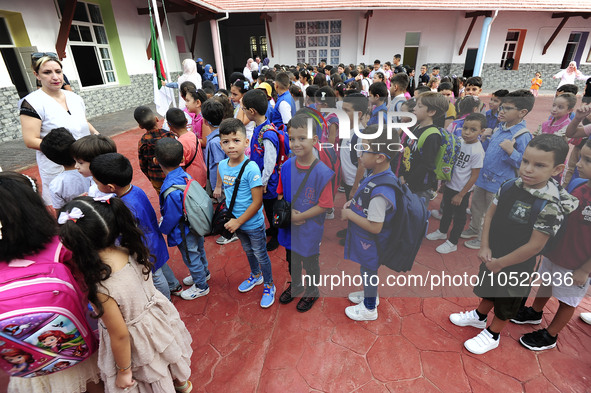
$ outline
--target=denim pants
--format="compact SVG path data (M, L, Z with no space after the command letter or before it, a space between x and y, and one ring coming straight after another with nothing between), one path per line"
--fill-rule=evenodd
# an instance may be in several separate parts
M265 284L271 284L273 283L271 262L266 249L266 242L265 225L264 223L258 228L249 230L237 229L236 234L240 240L248 260L252 274L256 276L262 273Z
M372 310L376 308L376 301L378 290L378 281L377 270L375 271L368 269L361 265L360 270L363 279L364 287L364 304L367 309Z
M207 289L208 285L206 281L206 277L209 272L208 269L208 264L204 247L204 238L195 234L191 231L186 236L186 246L184 241L179 244L178 247L180 251L184 262L188 268L191 276L197 288L202 289Z

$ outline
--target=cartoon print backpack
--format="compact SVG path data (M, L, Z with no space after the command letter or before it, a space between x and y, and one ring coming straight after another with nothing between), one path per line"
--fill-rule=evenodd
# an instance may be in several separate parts
M50 374L70 367L86 359L97 350L97 341L86 319L85 297L77 284L68 267L59 261L69 260L71 253L64 249L57 236L47 249L35 256L35 260L14 260L9 263L0 262L0 368L12 376L28 378Z
M436 157L435 163L436 165L434 172L438 180L449 181L451 180L453 167L461 148L461 139L441 128L431 127L424 131L418 139L418 149L422 149L424 143L428 136L438 133L441 135L441 146Z

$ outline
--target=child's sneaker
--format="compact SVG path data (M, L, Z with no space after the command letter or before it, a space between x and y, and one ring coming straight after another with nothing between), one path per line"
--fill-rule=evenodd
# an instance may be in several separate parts
M485 329L472 339L467 340L464 344L465 348L472 353L480 355L498 347L500 340L500 336L496 341L492 335L489 331Z
M441 211L437 209L434 209L430 211L432 217L438 220L441 220L442 216L442 212Z
M469 228L468 228L461 233L460 237L464 239L466 239L477 238L479 234L475 231Z
M174 289L170 290L170 294L174 296L179 296L180 298L182 291L183 293L183 288L180 284Z
M348 297L351 302L357 304L362 303L364 300L364 291L359 291L355 292L349 293ZM379 297L376 297L376 308L379 304Z
M190 286L194 284L194 281L191 275L189 275L182 280L183 284L187 286ZM206 276L206 281L209 281L211 277L211 275L209 271Z
M254 286L263 284L263 277L261 273L258 277L256 277L251 273L249 277L240 284L238 288L239 292L247 292L254 288Z
M268 308L274 303L276 290L275 286L272 284L265 284L264 286L263 295L261 300L260 305L263 308Z
M377 307L372 310L366 308L363 302L352 306L348 306L345 310L346 315L351 319L357 321L367 321L376 320L378 316Z
M217 244L221 245L225 245L236 241L239 240L239 239L236 234L232 234L234 235L229 239L223 236L219 236L217 240L216 241Z
M294 300L295 297L297 297L303 293L304 287L294 288L292 287L291 282L288 287L281 295L278 301L282 304L287 304Z
M523 307L519 309L516 317L511 319L510 318L511 322L518 324L540 324L542 320L543 311L537 312L531 307Z
M430 199L431 201L437 198L438 193L434 190L428 190L428 191L430 195Z
M557 336L553 337L548 333L546 329L542 329L536 331L525 334L519 340L522 345L531 350L535 351L539 351L553 348L556 346Z
M457 245L453 244L448 239L447 241L440 245L436 248L436 251L441 254L446 254L457 251Z
M451 314L449 318L452 323L458 326L471 326L482 329L486 328L487 318L481 321L478 316L475 309L470 311L466 312L455 313Z
M586 323L591 325L591 313L587 312L586 313L582 313L580 314L580 318Z
M338 187L338 192L343 193L345 193L345 187L341 186Z
M202 296L204 296L208 294L210 290L209 287L205 289L201 289L196 287L196 285L193 285L187 289L183 291L182 291L180 295L182 299L187 300L192 300Z
M328 220L333 220L335 217L334 212L334 208L332 208L326 213L326 217L324 217Z
M311 296L309 297L302 297L298 303L296 307L297 311L301 312L305 312L311 309L313 305L319 297L317 296Z
M447 234L445 233L440 232L439 229L435 231L426 235L426 238L429 240L446 240L447 238Z
M468 248L478 250L481 248L481 241L477 239L473 239L471 240L467 241L463 244Z

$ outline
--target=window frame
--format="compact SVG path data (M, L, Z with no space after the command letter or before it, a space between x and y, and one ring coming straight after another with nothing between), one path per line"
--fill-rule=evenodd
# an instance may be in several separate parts
M336 66L341 62L342 54L342 39L343 23L342 19L330 19L299 20L294 21L294 34L296 54L296 63L304 63L312 65L318 65L321 59L326 59L327 64ZM309 23L314 23L317 22L327 23L327 32L309 32ZM339 22L340 26L337 32L332 32L332 22ZM331 46L332 36L338 36L338 46ZM318 45L319 37L326 38L326 45ZM316 45L310 46L311 38L316 38ZM303 23L303 31L298 31L298 24ZM320 51L326 50L326 56L321 56ZM333 56L333 50L338 50L338 56ZM312 56L310 52L316 50L316 57ZM311 59L316 60L311 62ZM337 60L336 62L332 60Z
M514 62L513 66L511 70L516 71L519 69L520 59L526 34L528 29L509 28L511 29L507 29L507 35L511 32L518 32L518 37L516 41L509 41L505 38L501 52L501 59L500 68L503 69L505 68L506 61L509 57L505 57L510 51L504 48L510 43L515 43L515 47L513 51L513 58Z

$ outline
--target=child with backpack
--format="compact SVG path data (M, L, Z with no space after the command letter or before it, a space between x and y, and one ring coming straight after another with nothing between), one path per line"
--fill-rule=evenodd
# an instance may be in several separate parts
M88 197L79 197L66 205L60 212L60 236L66 247L72 251L72 257L83 276L88 296L99 322L99 368L108 393L137 387L139 391L191 392L192 386L188 379L190 375L191 337L175 307L157 290L149 278L151 269L150 252L143 242L141 230L137 227L130 211L120 199L115 197L98 201ZM166 138L162 141L181 144L171 138Z
M192 300L208 294L210 289L207 283L211 275L208 269L208 263L205 251L203 234L199 234L186 223L184 213L184 192L177 189L167 192L167 190L175 185L186 185L191 177L180 167L183 157L183 148L181 143L171 138L166 138L156 143L155 158L165 174L165 178L159 198L162 220L160 224L160 231L167 236L168 247L178 247L185 264L189 268L190 275L183 279L183 284L191 287L180 293L180 297L186 300Z
M457 115L455 120L453 120L447 129L448 132L458 137L458 138L462 136L462 127L464 123L466 117L471 114L477 112L480 104L480 100L476 97L468 95L460 99L456 102L457 111Z
M523 153L528 143L532 138L531 133L527 130L524 118L533 109L535 98L528 90L518 90L508 94L502 98L502 103L499 109L499 125L492 134L485 132L481 135L481 142L485 151L485 159L473 192L471 204L472 217L469 228L462 232L461 237L468 240L463 244L467 247L473 249L479 249L482 224L484 216L501 184L507 180L515 177L520 166Z
M74 277L76 270L71 271L71 253L63 247L58 236L55 219L46 208L43 200L37 192L37 185L30 177L14 172L0 172L0 179L0 278L0 315L11 313L10 317L0 317L0 368L11 375L7 392L16 393L26 393L48 391L60 393L104 392L100 381L96 349L98 344L86 320L87 301L85 293L79 287ZM47 335L45 343L55 342L48 351L36 346L38 339L31 343L30 337ZM52 284L32 284L31 279L52 279ZM52 367L64 360L66 369ZM65 334L75 332L79 338L73 339ZM64 335L64 339L51 339L49 335L59 336ZM15 288L13 284L27 284ZM75 322L71 316L77 316ZM66 318L64 311L70 316Z
M367 123L367 127L374 124L379 124L379 118L382 117L383 121L383 127L385 130L387 123L387 115L388 109L387 104L388 94L388 90L384 82L374 82L369 88L369 97L368 95L369 102L372 107L370 118Z
M288 304L296 297L303 295L296 307L299 312L307 312L319 297L319 291L314 282L319 283L320 271L319 262L320 244L324 230L324 222L327 211L334 207L331 179L335 173L314 156L314 147L319 140L316 134L310 139L308 135L308 121L309 117L304 114L296 114L288 124L290 144L295 156L287 160L282 167L278 191L278 198L286 200L291 205L291 224L284 228L279 228L278 242L286 248L286 259L288 263L292 282L279 298L280 303ZM307 288L302 281L302 265L311 279Z
M155 212L145 192L137 186L132 185L133 169L129 159L118 153L106 153L98 156L92 160L90 167L93 177L100 191L107 194L114 194L123 201L132 213L144 235L145 243L153 256L153 272L152 277L155 287L170 300L171 295L179 296L182 291L182 287L167 263L169 255L166 243L159 228Z
M480 279L473 292L482 299L476 310L450 314L450 321L457 326L472 326L483 330L478 335L464 343L466 349L475 354L482 354L498 347L502 330L509 320L516 317L523 297L530 292L529 280L536 264L536 257L542 250L550 237L555 236L566 216L577 208L578 201L558 185L551 177L561 172L564 168L564 161L568 152L568 146L564 139L554 135L540 135L530 141L525 150L519 170L519 178L505 182L496 193L486 215L483 228L482 243L478 256L481 262L479 274ZM494 317L487 329L487 315L494 307Z
M183 154L184 158L183 163L183 169L204 188L206 187L207 171L200 142L196 135L187 130L187 120L183 111L177 108L170 108L166 114L166 119L173 134L177 136L177 140L183 145Z
M277 189L280 165L286 160L289 152L287 137L283 131L276 128L265 115L268 106L268 102L264 92L259 89L247 91L243 97L242 101L246 116L251 120L255 122L255 128L253 132L253 137L250 141L250 159L257 164L262 174L263 194L263 203L266 217L269 223L272 223L273 211L273 206L277 198ZM267 251L271 251L277 249L279 245L277 238L277 229L270 225L266 235L272 237L267 244Z
M504 89L500 89L492 93L489 103L489 107L490 109L486 111L485 115L487 120L487 127L491 132L496 128L499 123L498 116L499 112L499 108L502 102L502 97L506 96L510 92Z
M260 304L262 308L268 308L274 303L276 290L273 281L271 262L266 249L265 223L262 210L263 198L263 184L259 167L245 157L244 152L248 144L246 137L246 130L242 122L237 119L225 119L220 126L220 132L221 144L228 157L220 163L218 174L218 185L214 191L214 196L220 197L223 188L226 200L230 200L231 212L234 218L228 221L224 226L226 230L237 235L247 256L251 271L249 277L238 286L239 292L248 292L258 285L263 284L263 294ZM244 98L245 103L247 95L259 90L248 91ZM247 114L255 110L246 107Z
M270 113L269 122L273 124L278 129L287 124L296 111L295 103L289 91L289 88L291 84L289 77L284 71L277 74L274 86L277 93L277 99L272 111ZM254 134L256 136L256 128Z
M486 117L479 113L471 113L463 119L462 132L462 141L460 153L455 161L451 181L445 184L442 203L443 212L439 229L427 235L427 240L447 240L435 250L443 255L457 250L457 244L466 222L466 213L472 189L478 177L483 164L485 154L479 139L480 135L486 126ZM453 219L453 226L448 238L447 232ZM472 97L468 96L462 99L469 99Z
M524 334L519 340L522 345L531 350L537 351L555 348L559 332L568 324L574 314L576 308L586 294L590 284L591 264L591 245L589 241L591 233L591 164L591 142L587 141L581 150L581 158L577 164L581 178L574 179L568 187L568 192L579 201L577 209L570 214L560 230L560 236L552 248L545 253L538 271L541 277L552 276L551 282L542 282L535 299L531 307L527 307L510 321L520 324L541 324L544 308L551 296L555 297L559 303L556 313L547 328Z
M414 109L414 113L417 119L417 123L411 130L418 139L407 139L404 145L403 158L400 175L400 181L407 184L412 192L425 200L425 207L428 207L431 196L430 190L436 188L437 182L435 171L437 164L436 160L442 144L442 135L438 127L443 127L449 104L448 99L440 93L426 92L420 95Z

